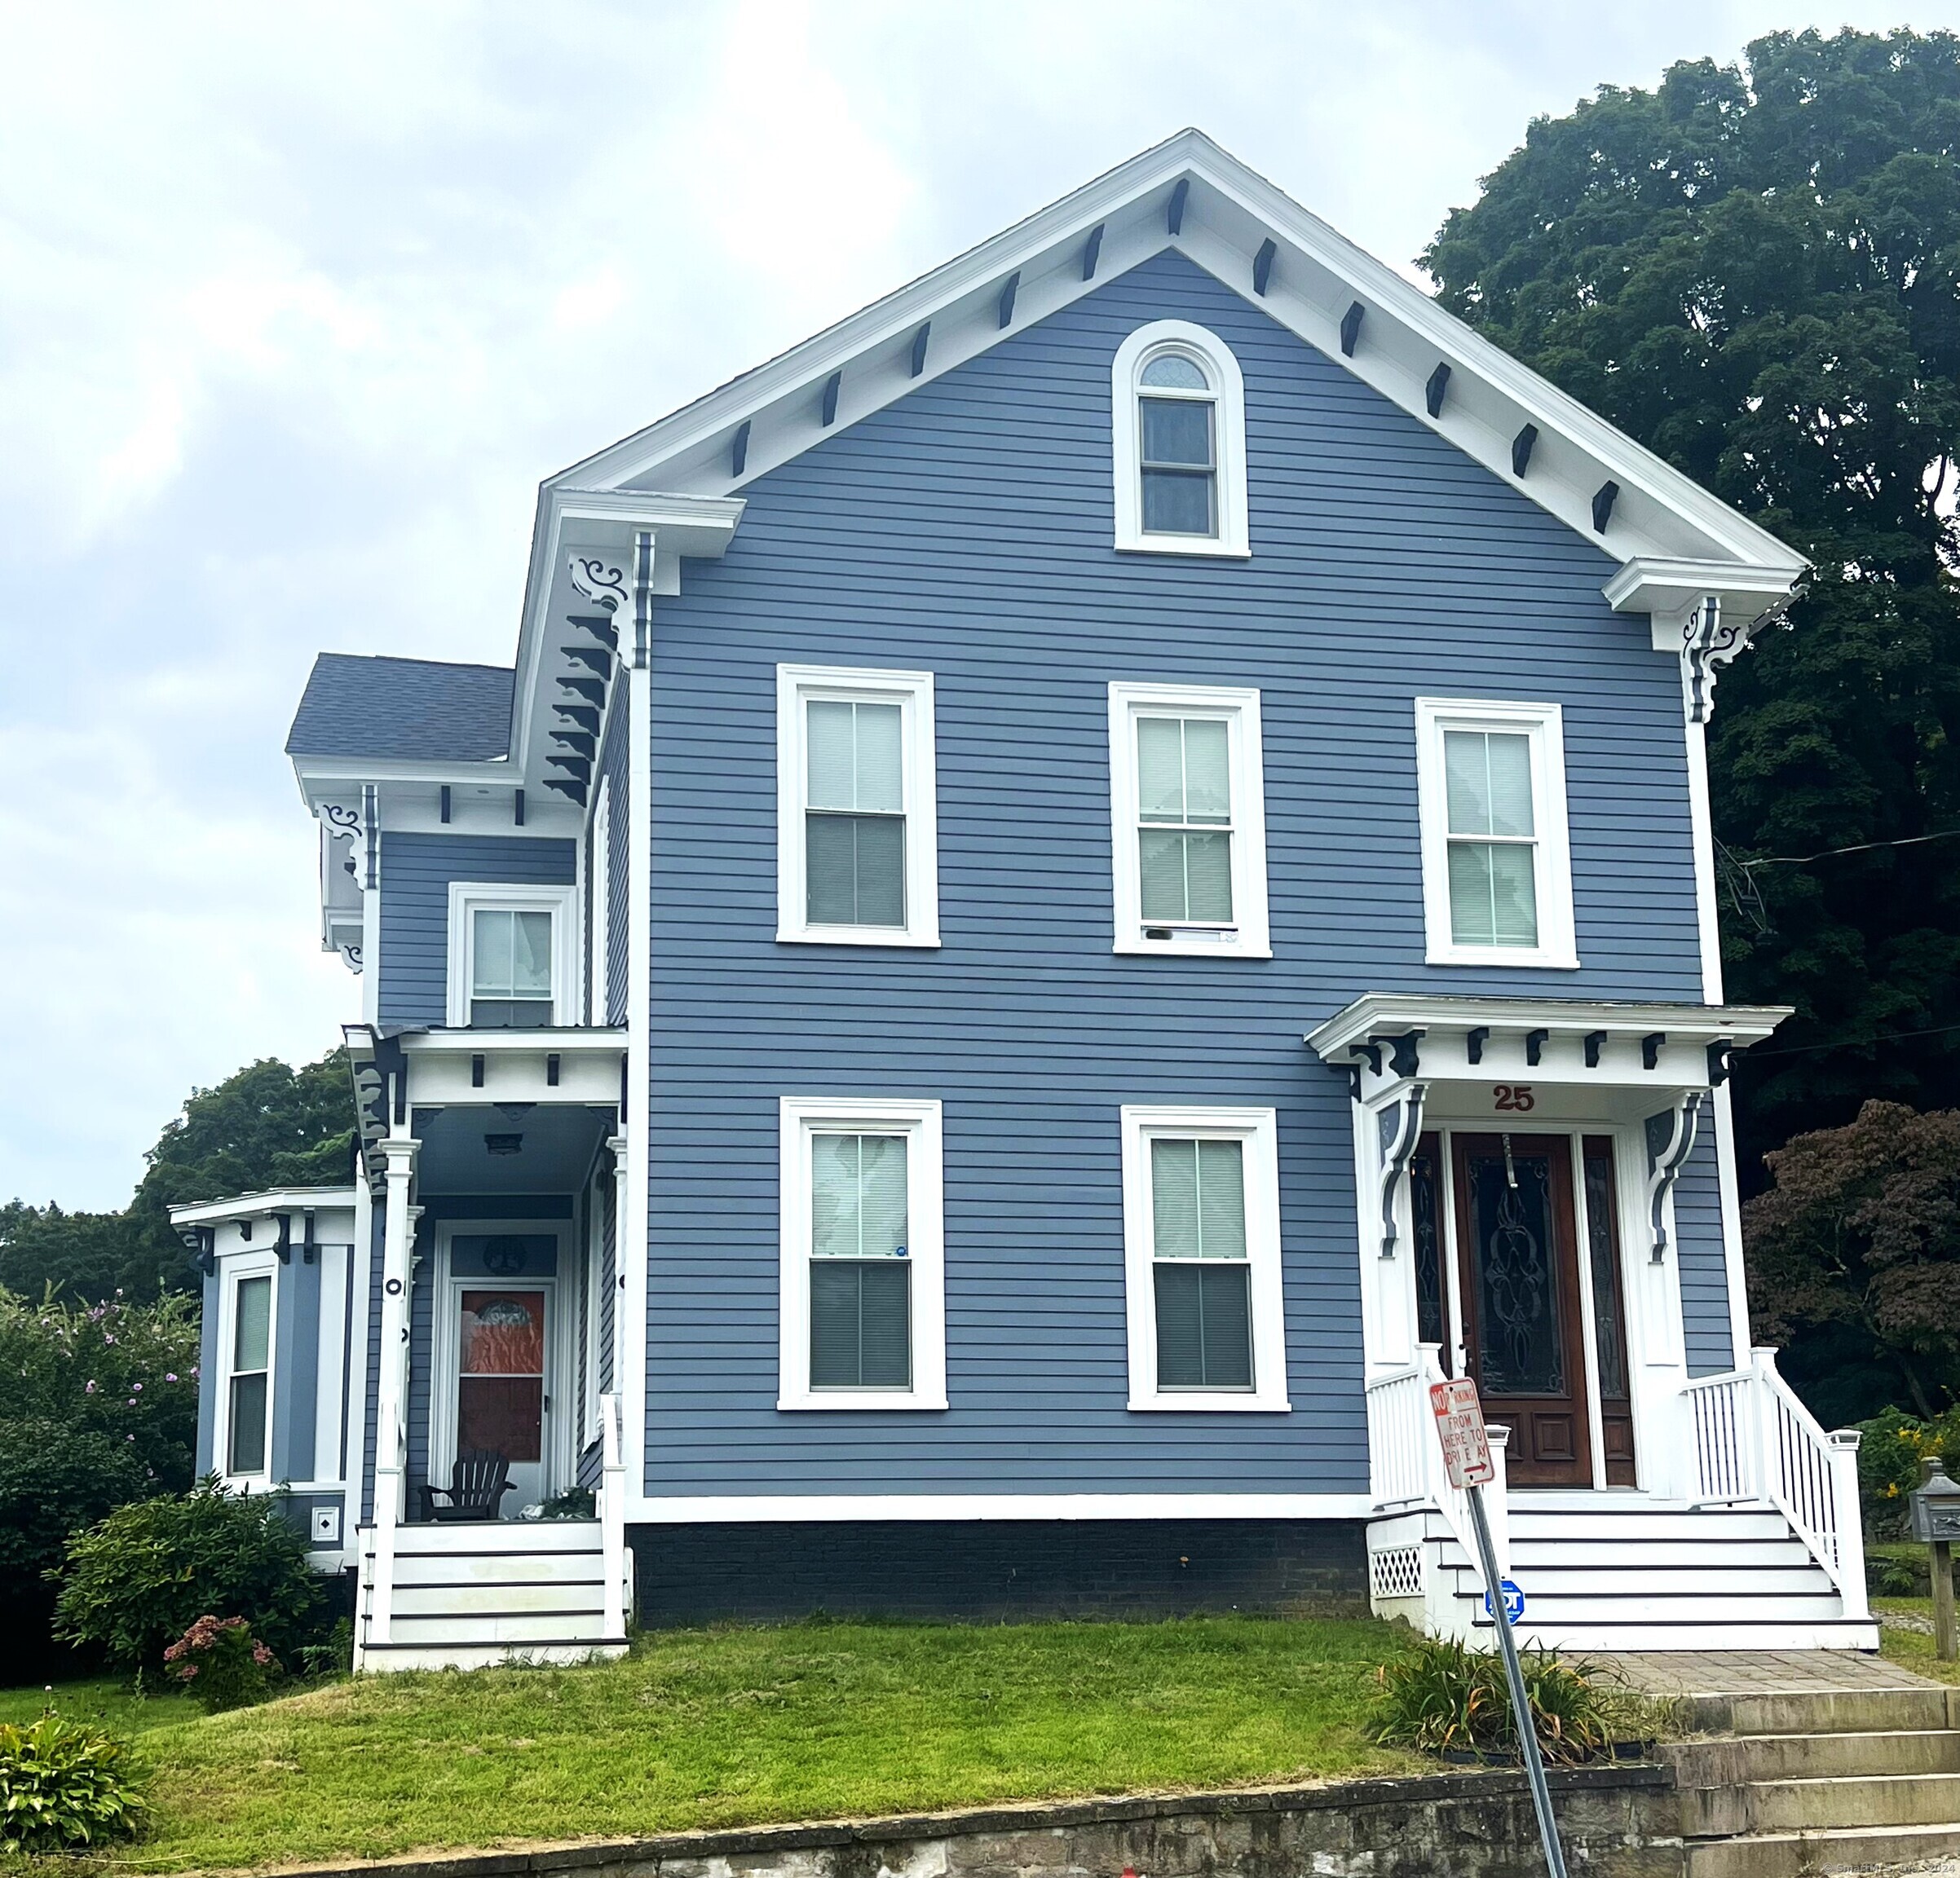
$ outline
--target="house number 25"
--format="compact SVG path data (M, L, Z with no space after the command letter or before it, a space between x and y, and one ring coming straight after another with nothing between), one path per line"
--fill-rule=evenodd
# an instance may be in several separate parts
M1498 1085L1494 1087L1494 1108L1498 1112L1527 1112L1535 1108L1535 1099L1531 1086Z

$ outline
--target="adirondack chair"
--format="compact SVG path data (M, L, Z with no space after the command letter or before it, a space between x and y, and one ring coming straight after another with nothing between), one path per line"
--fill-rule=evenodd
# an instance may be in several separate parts
M494 1450L474 1450L458 1454L453 1465L451 1485L446 1489L430 1484L418 1485L424 1521L476 1521L497 1519L501 1496L513 1489L505 1455Z

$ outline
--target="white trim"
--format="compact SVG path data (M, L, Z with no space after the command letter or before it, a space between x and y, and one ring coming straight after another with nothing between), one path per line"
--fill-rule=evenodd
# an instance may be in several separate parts
M947 1404L946 1379L942 1104L936 1100L784 1097L780 1101L779 1385L777 1407L784 1410L944 1410ZM912 1385L905 1390L813 1390L809 1381L810 1330L808 1276L812 1242L810 1140L816 1131L859 1126L907 1135L908 1261L912 1267L911 1301Z
M939 946L934 680L931 672L788 664L777 667L778 942L927 947ZM899 705L901 712L903 808L904 814L905 924L903 928L812 924L806 917L804 705L813 698Z
M351 1211L356 1206L358 1188L345 1186L270 1189L219 1200L173 1206L167 1210L172 1225L223 1223L241 1219L256 1219L279 1212L314 1212L316 1215L337 1210Z
M1108 686L1115 953L1213 958L1265 959L1272 956L1268 904L1260 694L1256 688L1199 686L1115 681ZM1139 796L1135 718L1162 712L1221 720L1227 724L1233 808L1232 877L1235 924L1229 928L1150 924L1150 930L1168 930L1168 938L1149 939L1141 911L1141 866L1138 850Z
M1417 697L1415 708L1427 963L1576 970L1580 963L1576 950L1562 729L1562 709L1557 703ZM1448 881L1446 787L1443 755L1444 731L1525 732L1530 741L1534 795L1534 850L1538 944L1530 948L1458 944L1453 937Z
M1278 1170L1276 1111L1269 1109L1124 1104L1119 1113L1122 1145L1129 1391L1128 1406L1132 1412L1284 1412L1289 1410ZM1254 1386L1247 1391L1161 1391L1158 1387L1150 1142L1160 1136L1237 1140L1244 1144L1245 1210Z
M645 663L626 664L629 748L624 809L627 818L626 1053L618 1137L621 1150L616 1170L614 1389L620 1399L621 1479L640 1491L646 1481L647 1455L648 1320L651 1283L651 990L652 934L651 762L651 672ZM625 1570L624 1559L608 1557L608 1571Z
M880 1494L638 1497L628 1507L628 1521L637 1524L887 1520L929 1522L1167 1519L1202 1519L1362 1520L1374 1511L1367 1493L1129 1493Z
M447 1022L450 1028L469 1028L471 999L473 915L479 910L545 910L552 915L553 1027L576 1025L579 1012L580 955L577 885L541 885L451 881L448 901Z
M279 1263L271 1248L227 1256L221 1266L215 1353L219 1373L214 1395L212 1466L228 1489L242 1492L253 1486L267 1491L277 1482L273 1470L276 1408L279 1394L278 1356L280 1281ZM240 1283L262 1276L269 1280L263 1468L248 1474L234 1473L231 1466L231 1389L234 1374L236 1297Z
M1190 322L1168 319L1141 326L1124 340L1115 355L1111 377L1115 545L1120 551L1249 558L1243 374L1230 347L1215 333ZM1141 431L1137 415L1141 371L1150 360L1168 353L1194 359L1213 382L1209 395L1182 395L1212 404L1214 412L1216 533L1209 536L1148 533L1143 528L1141 512Z
M600 778L589 830L589 904L587 944L589 958L587 976L589 1001L587 1021L594 1026L605 1026L609 1023L610 928L609 912L611 877L610 845L611 799L610 777Z

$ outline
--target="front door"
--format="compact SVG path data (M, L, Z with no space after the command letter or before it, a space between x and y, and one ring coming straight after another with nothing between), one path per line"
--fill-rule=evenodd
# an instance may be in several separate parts
M465 1282L456 1293L459 1309L456 1453L489 1450L505 1456L514 1491L501 1497L501 1513L506 1519L546 1497L545 1427L548 1289L542 1287L473 1285Z
M1507 1455L1508 1482L1517 1486L1590 1486L1591 1473L1586 1368L1569 1138L1562 1136L1474 1134L1453 1137L1464 1341L1488 1421L1512 1430Z

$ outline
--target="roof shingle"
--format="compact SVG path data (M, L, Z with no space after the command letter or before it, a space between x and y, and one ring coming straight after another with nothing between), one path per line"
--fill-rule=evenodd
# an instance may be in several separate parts
M316 659L285 746L288 755L470 761L492 760L508 755L514 672L508 668L395 658L322 653Z

